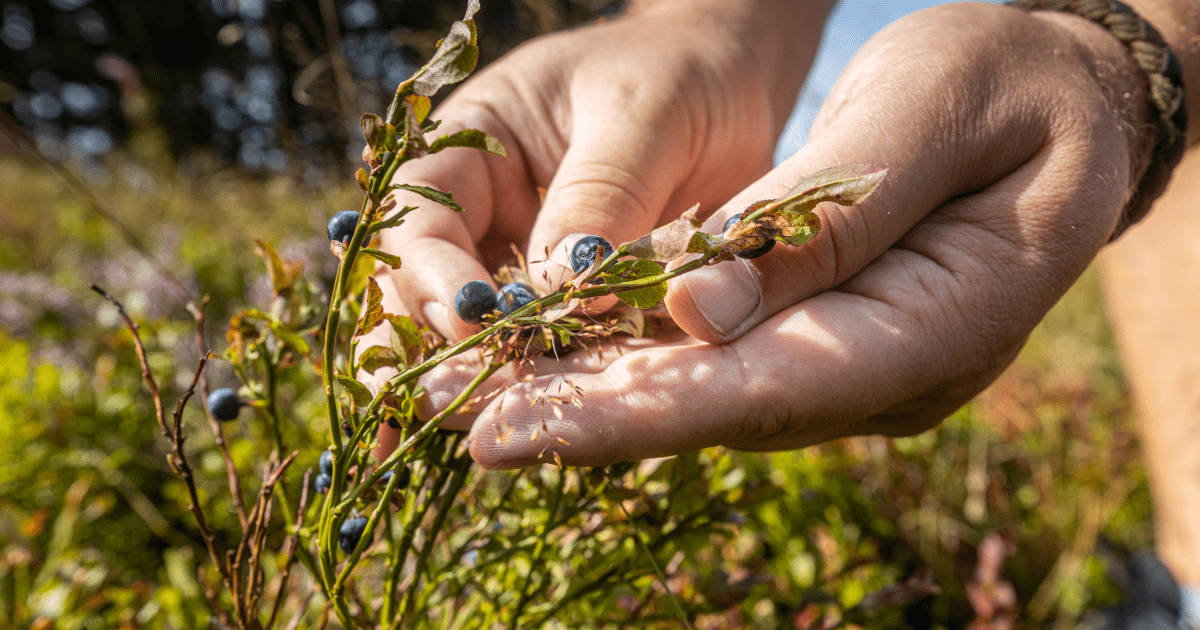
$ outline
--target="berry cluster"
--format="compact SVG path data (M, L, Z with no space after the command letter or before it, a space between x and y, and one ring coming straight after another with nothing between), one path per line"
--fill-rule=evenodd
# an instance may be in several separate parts
M481 323L486 315L498 311L502 316L506 316L538 299L534 289L527 284L516 282L506 284L494 293L489 283L481 280L466 283L456 295L454 303L456 313L464 321L470 323ZM590 268L597 257L605 258L613 253L613 249L606 239L591 234L577 241L570 256L571 267L578 274Z
M502 286L499 291L493 292L489 283L479 280L466 283L455 296L455 311L462 320L471 323L480 323L486 315L496 311L506 316L536 300L536 295L533 288L524 283L514 282Z

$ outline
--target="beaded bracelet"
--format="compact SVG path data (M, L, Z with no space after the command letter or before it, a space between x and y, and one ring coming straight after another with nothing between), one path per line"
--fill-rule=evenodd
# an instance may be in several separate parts
M1145 216L1153 202L1164 192L1172 173L1186 151L1188 115L1181 66L1156 29L1127 5L1117 0L1011 0L1008 5L1025 10L1055 10L1069 12L1089 19L1103 26L1128 48L1134 61L1148 79L1149 99L1154 115L1157 137L1152 159L1136 189L1129 200L1113 238Z

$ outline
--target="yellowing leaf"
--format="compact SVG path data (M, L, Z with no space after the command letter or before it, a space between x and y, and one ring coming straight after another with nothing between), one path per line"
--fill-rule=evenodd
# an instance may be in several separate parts
M257 253L266 262L268 274L272 284L273 290L276 295L286 295L290 293L304 266L303 261L283 261L271 245L260 239L255 239Z
M405 99L412 110L414 116L418 122L424 122L431 110L432 104L431 100L426 96L414 93L406 96Z
M381 305L382 292L378 284L373 277L367 277L367 303L359 320L354 336L361 336L374 330L384 319L383 309Z

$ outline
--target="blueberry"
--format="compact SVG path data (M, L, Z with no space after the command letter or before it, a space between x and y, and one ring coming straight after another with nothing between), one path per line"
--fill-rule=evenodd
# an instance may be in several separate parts
M402 490L407 488L411 480L411 471L407 468L402 468L397 483L396 488ZM394 472L389 470L381 476L379 482L385 484L389 482Z
M340 529L339 536L339 547L347 554L352 553L356 547L365 530L369 518L360 516L361 517L351 518L344 522Z
M606 258L614 252L611 245L600 236L590 235L582 238L574 244L570 258L571 266L575 273L580 273L588 269L594 263L598 249L601 253L601 259Z
M207 399L207 405L210 412L215 418L221 421L228 421L236 419L238 417L242 403L234 389L228 388L219 388L211 392Z
M508 315L526 305L532 302L536 299L533 288L523 283L511 283L503 286L496 295L498 304L497 308L503 315Z
M333 457L332 452L327 449L322 452L319 461L319 469L321 474L328 476L332 476L333 468Z
M484 316L497 308L497 295L488 282L476 280L463 285L456 295L454 303L456 312L463 321L475 324L481 322Z
M326 474L323 472L316 476L314 483L315 488L319 494L324 494L328 491L332 484L332 479L331 475Z
M327 232L330 240L341 243L353 235L359 220L359 212L350 210L346 210L335 214L330 220L327 226Z
M770 251L774 246L776 242L774 239L770 239L762 246L753 250L737 252L735 256L745 259L753 259L764 255ZM726 231L741 219L742 214L736 214L727 221L723 228L723 232Z

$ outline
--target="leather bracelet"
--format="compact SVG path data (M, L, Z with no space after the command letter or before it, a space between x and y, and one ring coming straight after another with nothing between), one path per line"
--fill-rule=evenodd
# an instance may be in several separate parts
M1117 0L1011 0L1008 5L1025 10L1053 10L1069 12L1089 19L1104 27L1126 46L1133 60L1147 79L1148 95L1157 132L1156 142L1151 160L1138 185L1128 200L1120 221L1110 240L1120 235L1126 228L1144 217L1152 204L1165 190L1174 169L1180 161L1187 147L1188 114L1184 88L1182 67L1157 30L1130 7Z

